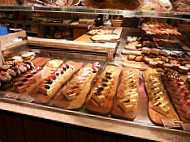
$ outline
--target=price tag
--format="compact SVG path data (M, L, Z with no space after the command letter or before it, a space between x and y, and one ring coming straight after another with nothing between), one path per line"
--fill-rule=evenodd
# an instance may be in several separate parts
M175 119L161 119L162 123L163 121L164 127L173 128L180 128L181 127L180 123L181 122Z
M19 95L18 93L11 92L7 92L5 95L6 98L16 99Z
M18 99L25 102L33 102L34 100L35 99L30 96L26 94L23 95Z
M188 131L190 132L190 124L184 123L180 123L183 129L183 130Z

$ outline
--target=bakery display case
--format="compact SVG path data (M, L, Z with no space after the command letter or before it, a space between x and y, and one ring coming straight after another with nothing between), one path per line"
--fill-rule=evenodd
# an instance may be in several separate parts
M44 2L43 6L39 3L35 4L30 1L21 6L17 3L13 6L0 6L0 12L13 11L61 13L74 14L79 14L96 15L95 18L105 15L101 25L104 21L104 26L94 26L101 21L94 20L77 20L79 24L86 24L88 28L78 33L72 38L62 39L73 34L69 33L66 25L65 32L59 32L50 27L43 30L44 36L33 37L27 36L27 31L21 31L13 33L0 37L1 56L0 57L0 109L22 114L55 121L94 129L122 135L157 141L189 141L190 110L189 74L190 70L189 39L188 27L189 21L189 14L188 9L184 10L176 6L177 1L172 5L166 3L165 8L162 2L160 6L150 7L148 2L143 4L137 0L132 5L124 6L107 4L101 2L97 5L93 4L94 1L87 0L74 3L69 5L69 0L65 3L53 5ZM108 19L115 16L123 17L118 22L124 21L115 27L110 22ZM185 23L187 30L181 30L184 26ZM43 28L38 28L39 32ZM53 31L55 34L49 35ZM53 39L54 35L57 37Z

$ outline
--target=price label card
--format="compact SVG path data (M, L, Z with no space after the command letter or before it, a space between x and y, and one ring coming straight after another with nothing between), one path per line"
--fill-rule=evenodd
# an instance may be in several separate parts
M162 123L163 121L164 127L173 128L180 128L181 127L180 123L181 122L175 119L161 119Z
M188 131L190 132L190 124L185 123L181 123L181 125L183 129L183 130Z
M30 96L26 94L23 95L18 99L25 102L33 102L34 100L35 99Z
M18 98L18 97L20 94L12 92L7 92L5 95L6 99L7 98L15 99Z

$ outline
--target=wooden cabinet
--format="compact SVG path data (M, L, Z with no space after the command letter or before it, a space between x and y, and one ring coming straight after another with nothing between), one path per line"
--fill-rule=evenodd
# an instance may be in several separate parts
M92 142L126 142L139 141L143 141L143 140L131 137L123 136L115 134L102 131L95 130L93 129L76 126L52 121L38 118L22 115L9 112L5 111L0 111L0 142L54 142L87 142L85 141Z
M22 122L22 118L18 115L11 113L6 112L6 113L4 112L0 114L3 122L3 124L5 128L6 133L8 141L11 142L25 142L25 138L23 126Z
M103 132L99 133L100 132L89 129L86 128L86 129L78 127L79 128L73 127L75 128L69 127L71 128L67 128L67 142L86 142L84 141L93 142L117 142L117 141L116 137L112 136L107 133Z
M27 119L23 119L23 123L25 134L25 135L27 142L66 142L66 127L63 125L59 123L53 123L53 122L41 119L39 119L25 118Z
M7 142L7 138L6 134L3 123L2 119L2 115L0 113L0 142Z

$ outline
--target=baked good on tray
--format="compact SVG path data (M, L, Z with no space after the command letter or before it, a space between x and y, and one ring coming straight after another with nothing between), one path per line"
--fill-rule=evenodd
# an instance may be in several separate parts
M112 34L114 30L115 29L109 28L111 29L107 28L109 29L99 28L93 28L95 29L91 29L88 33L88 34L93 36L94 35L101 35Z
M182 35L180 32L179 33L177 28L172 26L173 25L170 25L167 23L150 22L149 22L144 23L142 25L142 29L148 37L149 36L150 36L154 38L165 39L174 40L179 39L183 36Z
M118 41L120 39L119 35L115 34L108 34L106 35L96 35L91 37L91 41L92 40L96 42L111 42Z
M37 80L41 78L42 73L41 70L43 68L37 67L39 68L34 69L29 72L27 72L27 74L17 80L13 85L15 91L19 93L21 93L25 92L28 87L33 84L36 83Z
M122 76L120 84L117 90L117 96L114 102L114 104L111 111L112 116L126 119L131 120L133 120L135 117L137 112L137 108L139 91L139 70L135 69L127 68L123 68L122 71Z
M51 100L56 94L63 84L65 84L74 74L76 72L83 66L83 63L81 62L77 62L69 61L62 65L60 63L59 67L58 64L62 61L58 60L53 60L55 61L50 61L47 65L46 63L45 69L49 72L47 77L43 80L43 82L29 93L29 95L33 98L35 103L46 104L51 101ZM48 68L49 66L53 67L54 68ZM57 68L55 68L56 65Z
M85 102L86 100L86 98L91 88L92 82L97 75L100 69L100 64L97 62L96 62L92 64L90 63L88 64L84 67L73 77L71 81L68 82L66 86L63 87L60 92L54 100L53 102L53 106L59 107L64 109L68 109L77 110L81 108Z
M4 62L4 65L0 67L0 75L1 89L4 90L5 90L12 86L12 83L16 81L16 79L24 74L29 71L35 68L34 64L31 62L22 62L24 61L19 62L12 60L14 61L8 61Z
M99 79L93 88L89 96L88 97L86 104L86 110L90 111L89 112L98 114L107 115L110 113L117 87L119 81L119 77L121 72L121 68L116 66L110 65L108 65L105 69L101 75Z
M189 89L187 85L176 71L172 70L166 70L162 75L162 79L166 89L177 111L182 121L187 122L185 123L190 123L190 93Z
M163 69L168 68L172 68L182 74L188 74L190 71L190 62L184 58L183 57L183 52L179 51L159 50L161 49L153 48L151 49L143 46L142 51L126 51L128 50L122 51L122 54L128 55L126 56L125 56L121 59L124 61L123 65L125 66L134 67L139 69L142 70L146 69L148 67L155 68L163 72ZM131 65L132 63L132 66Z
M148 98L148 112L150 120L154 123L159 125L163 125L161 119L175 119L179 120L179 118L174 109L169 99L161 81L158 72L154 69L147 69L147 70L143 72L143 76L145 84L145 86Z

